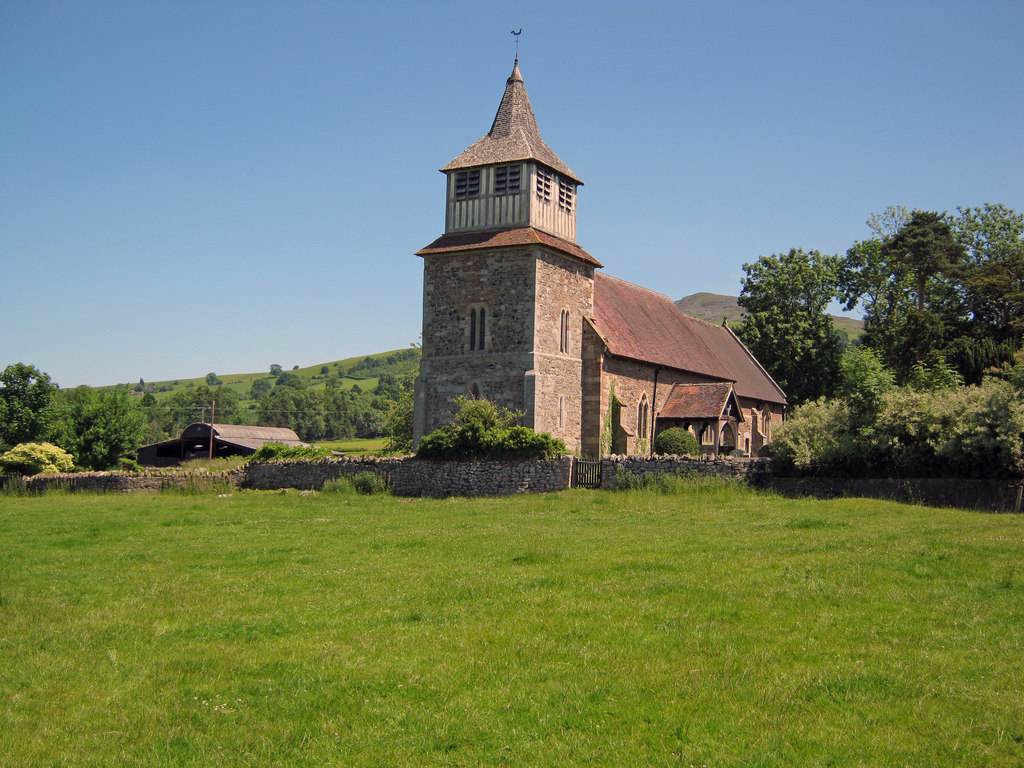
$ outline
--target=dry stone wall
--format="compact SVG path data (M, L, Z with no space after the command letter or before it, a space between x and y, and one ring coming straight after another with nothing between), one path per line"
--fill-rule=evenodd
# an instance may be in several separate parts
M454 496L488 496L559 491L570 487L574 458L567 456L552 460L492 462L438 462L404 458L359 458L252 463L237 471L220 473L153 470L138 472L92 472L34 476L19 479L24 490L33 493L54 490L127 493L174 489L199 492L228 491L235 487L268 490L284 489L321 490L328 481L368 472L386 478L396 495L441 497ZM889 499L904 502L1002 512L1022 512L1022 480L969 480L949 478L915 479L825 478L773 478L770 460L725 457L611 456L601 460L602 489L615 489L619 473L673 474L679 472L719 476L774 490L784 495L829 498L844 496ZM0 477L0 489L11 486L18 481Z
M392 489L396 494L435 497L458 496L494 496L533 492L552 492L566 489L570 485L572 457L567 456L556 459L491 462L438 462L411 460L404 463L401 470L392 477Z
M403 496L427 496L431 497L508 495L517 493L558 491L569 487L572 457L567 456L551 460L500 461L482 462L426 461L410 457L402 458L327 459L320 461L279 461L248 464L245 469L244 487L259 489L293 488L319 490L329 481L370 472L387 479L394 493Z
M118 471L67 473L38 475L22 478L23 490L33 493L55 490L128 493L137 491L188 490L206 491L219 488L228 489L238 486L243 478L241 471L223 472L185 472L174 470L146 470L141 472L128 472Z

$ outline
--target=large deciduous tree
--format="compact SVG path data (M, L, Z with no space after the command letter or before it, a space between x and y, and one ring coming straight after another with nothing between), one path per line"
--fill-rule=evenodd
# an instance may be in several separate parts
M57 415L54 399L59 387L51 381L50 377L33 366L19 362L7 366L0 375L0 444L11 446L28 442L38 442L50 433Z
M137 403L133 402L125 388L93 389L84 385L61 393L62 414L58 444L74 455L77 467L90 470L104 470L116 467L120 458L133 456L147 434L145 413Z
M754 264L746 264L739 304L747 313L747 318L737 330L738 335L784 390L792 403L797 404L831 393L835 382L842 345L841 338L835 330L827 308L837 295L840 264L840 257L792 248L787 254L762 257Z

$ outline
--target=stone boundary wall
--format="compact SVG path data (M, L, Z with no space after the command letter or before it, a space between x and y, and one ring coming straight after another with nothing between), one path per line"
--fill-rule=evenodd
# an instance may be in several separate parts
M253 463L231 472L214 473L199 471L157 470L71 473L20 478L24 490L33 493L54 490L128 493L169 489L206 491L220 487L229 488L321 490L328 481L369 471L387 479L395 494L403 496L496 496L520 493L561 491L570 487L573 457L567 456L556 459L497 462L454 462L418 460L411 457L371 457ZM1023 512L1021 480L944 478L906 479L799 477L773 477L770 460L762 458L647 456L613 456L602 459L602 489L614 489L618 472L663 474L681 471L734 479L789 496L810 496L818 498L856 497L887 499L900 502L999 512ZM0 477L0 488L13 481Z
M395 458L349 458L312 461L274 461L249 464L244 468L243 487L258 489L292 488L318 490L328 481L369 471L387 479L394 493L401 496L445 497L450 496L495 496L531 492L550 492L569 488L571 475L572 457L566 456L550 460L467 462L418 460L411 457Z
M745 481L757 487L761 487L767 484L771 477L771 465L769 460L764 458L738 458L708 455L693 457L661 455L647 456L616 455L602 458L602 489L615 489L618 473L641 474L673 474L680 472L687 474L711 475L725 478Z
M402 458L346 457L311 460L276 460L247 463L243 468L242 487L258 490L274 490L288 488L304 490L321 490L327 482L356 475L365 472L371 472L388 480L392 485L394 472L408 459Z
M114 471L47 474L21 478L25 492L34 493L55 490L128 493L139 491L156 491L169 489L186 490L204 490L217 487L237 487L242 479L242 471L222 472L187 472L168 470L146 470L139 472Z
M797 477L773 477L766 486L785 496L809 496L821 499L845 497L873 498L938 507L951 507L982 511L1016 513L1022 513L1022 488L1020 480L1004 479L925 478L912 479Z

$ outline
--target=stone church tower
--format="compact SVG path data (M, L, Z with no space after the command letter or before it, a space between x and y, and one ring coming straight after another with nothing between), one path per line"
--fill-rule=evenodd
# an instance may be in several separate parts
M445 234L417 253L424 259L422 358L415 396L414 442L450 420L456 396L481 397L524 414L523 424L564 440L570 450L580 449L583 417L583 334L585 319L593 315L594 270L602 265L576 244L577 192L582 182L541 138L517 60L489 132L441 169L447 178Z

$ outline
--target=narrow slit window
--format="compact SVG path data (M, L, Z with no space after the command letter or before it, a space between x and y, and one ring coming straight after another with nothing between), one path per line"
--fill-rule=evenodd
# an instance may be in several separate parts
M484 307L479 305L471 306L467 314L468 334L468 351L483 351L486 347L486 311Z
M562 309L560 317L559 342L559 351L563 353L568 352L569 342L569 311Z

